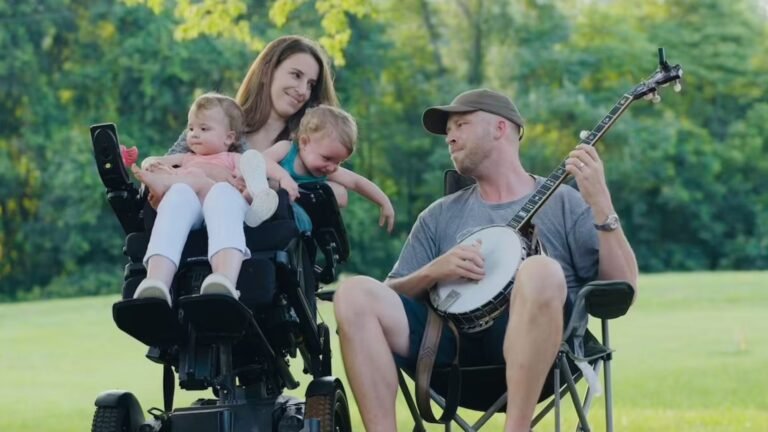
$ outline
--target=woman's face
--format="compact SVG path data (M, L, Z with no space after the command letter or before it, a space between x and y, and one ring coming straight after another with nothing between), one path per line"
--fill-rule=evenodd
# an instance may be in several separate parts
M275 69L270 89L273 114L285 120L297 112L309 99L312 91L318 79L319 71L319 65L311 55L304 53L298 53L288 57Z

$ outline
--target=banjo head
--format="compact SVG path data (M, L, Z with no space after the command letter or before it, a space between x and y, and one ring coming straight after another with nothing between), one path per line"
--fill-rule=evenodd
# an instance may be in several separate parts
M479 281L471 281L463 278L439 283L430 293L430 300L433 306L440 312L447 314L458 314L470 312L481 307L495 297L511 283L520 264L526 256L526 247L516 230L506 225L495 225L482 228L466 237L460 244L465 245L472 245L480 239L481 243L481 251L484 261L485 277Z

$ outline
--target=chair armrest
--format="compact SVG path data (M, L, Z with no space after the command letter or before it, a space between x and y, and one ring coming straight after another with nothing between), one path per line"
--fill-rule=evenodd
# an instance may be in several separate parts
M634 287L629 282L618 280L611 281L593 281L589 283L582 288L577 296L577 303L579 303L579 299L583 297L585 301L587 313L597 318L610 320L625 315L632 303L635 291Z

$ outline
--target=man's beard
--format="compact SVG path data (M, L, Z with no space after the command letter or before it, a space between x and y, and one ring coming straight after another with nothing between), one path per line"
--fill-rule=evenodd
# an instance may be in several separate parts
M460 159L453 158L453 162L454 166L459 173L465 176L474 176L477 172L478 168L484 159L481 148L463 149Z

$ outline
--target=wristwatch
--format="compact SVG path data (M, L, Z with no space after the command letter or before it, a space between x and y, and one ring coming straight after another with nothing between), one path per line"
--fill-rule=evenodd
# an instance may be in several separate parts
M597 230L606 232L610 232L615 230L619 227L620 223L619 218L617 214L613 213L613 214L608 215L604 222L601 224L594 224L594 226Z

